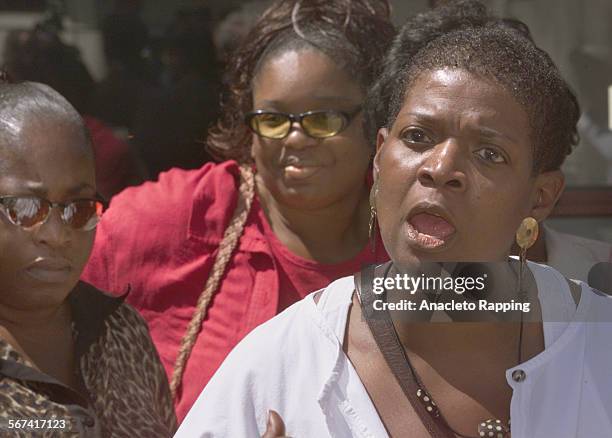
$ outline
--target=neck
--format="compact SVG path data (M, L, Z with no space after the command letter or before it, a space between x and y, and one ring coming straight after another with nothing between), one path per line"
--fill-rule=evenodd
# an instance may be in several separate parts
M364 185L361 190L357 190L340 200L322 208L312 210L291 206L278 202L264 185L262 180L258 177L256 181L260 201L267 219L275 235L290 251L302 257L324 263L335 263L347 260L358 254L368 242L369 201L368 188Z
M422 357L450 359L467 363L477 357L482 357L485 361L488 354L505 355L512 367L518 355L518 340L521 327L521 315L519 311L512 313L497 313L477 310L473 312L458 309L457 311L432 313L427 311L415 312L391 312L395 327L401 342L406 350L412 351ZM530 307L528 312L522 314L523 327L522 358L531 357L541 351L541 341L542 319L535 279L524 273L522 287ZM519 301L518 282L514 268L508 263L490 263L488 271L489 280L492 287L486 289L485 295L477 298L493 303L508 303L512 300ZM467 298L452 291L445 291L434 301L438 303L463 302ZM408 297L418 305L428 297L420 291ZM388 293L389 302L407 298L407 293ZM525 336L525 333L535 333L534 337ZM432 271L427 275L436 275Z
M68 302L66 301L58 305L37 309L17 309L0 302L0 325L6 327L6 329L17 337L21 334L26 336L31 333L43 333L51 328L70 320L70 311Z
M78 388L79 383L75 375L74 344L71 326L72 317L69 302L66 300L59 305L42 309L30 310L12 309L0 304L0 337L4 338L17 352L37 369L53 377L71 388Z

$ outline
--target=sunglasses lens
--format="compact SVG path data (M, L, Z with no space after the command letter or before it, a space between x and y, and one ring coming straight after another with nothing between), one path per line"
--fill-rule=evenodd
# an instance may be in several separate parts
M277 139L285 137L289 131L291 126L291 122L288 117L282 114L266 113L261 114L256 114L251 118L250 123L251 128L259 135L269 138Z
M333 136L339 133L345 127L345 119L340 113L332 112L316 112L303 117L302 121L302 125L307 134L313 137L324 138Z
M39 223L44 221L48 214L49 210L49 205L40 199L32 197L16 197L14 198L8 198L4 199L3 203L11 221L17 225L27 228L32 227Z
M97 225L102 217L103 206L102 202L93 200L78 200L69 204L64 208L63 215L64 221L69 224L72 228L85 231L92 231Z

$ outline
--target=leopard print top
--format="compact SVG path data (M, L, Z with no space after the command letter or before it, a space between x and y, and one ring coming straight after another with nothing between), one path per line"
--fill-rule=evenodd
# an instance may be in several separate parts
M133 308L123 303L123 299L111 297L82 282L71 295L75 334L75 348L83 391L77 392L38 370L6 341L0 338L0 437L95 437L126 438L171 437L176 429L176 421L166 376L144 321Z

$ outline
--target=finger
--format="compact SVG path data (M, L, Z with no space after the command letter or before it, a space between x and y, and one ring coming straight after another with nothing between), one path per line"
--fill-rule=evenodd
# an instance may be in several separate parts
M263 438L268 438L285 437L285 426L283 421L279 414L275 410L270 410L268 415L267 426L266 431L262 437Z

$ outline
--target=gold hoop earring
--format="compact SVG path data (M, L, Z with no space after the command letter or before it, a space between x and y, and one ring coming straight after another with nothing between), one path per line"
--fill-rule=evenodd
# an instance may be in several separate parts
M375 204L376 198L378 194L378 185L376 181L371 189L369 198L370 208L369 231L369 236L370 246L374 254L376 254L376 242L377 238L376 234L377 220L377 213Z

